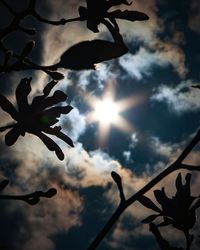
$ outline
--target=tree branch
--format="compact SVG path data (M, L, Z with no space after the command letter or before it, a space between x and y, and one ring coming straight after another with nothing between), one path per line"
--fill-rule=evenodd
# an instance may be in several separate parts
M197 144L200 140L200 129L195 136L185 149L183 151L174 163L173 163L164 170L141 189L136 193L119 205L116 210L106 224L93 241L88 248L88 250L92 250L96 249L103 239L112 228L113 226L118 220L121 215L126 209L128 207L134 203L141 195L143 195L157 184L164 178L170 174L171 173L179 169L183 169L194 170L200 171L198 167L182 164L182 162L188 155Z

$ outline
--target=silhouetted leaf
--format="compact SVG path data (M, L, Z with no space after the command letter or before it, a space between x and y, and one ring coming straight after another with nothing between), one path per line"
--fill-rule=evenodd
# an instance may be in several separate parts
M161 211L161 209L156 206L149 198L143 195L141 195L138 200L142 205L148 208L160 213Z
M123 55L128 51L124 44L115 42L111 42L103 40L94 40L90 41L84 41L74 45L65 52L61 57L60 61L57 65L58 68L64 68L78 70L91 69L95 69L95 64L108 60L110 60L119 57Z
M147 224L151 222L157 218L157 217L161 215L158 214L153 214L155 215L151 215L141 221L143 223Z

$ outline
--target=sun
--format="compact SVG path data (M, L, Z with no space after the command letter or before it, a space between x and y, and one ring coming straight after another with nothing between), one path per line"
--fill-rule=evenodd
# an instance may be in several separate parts
M115 100L115 82L112 81L107 83L102 97L96 97L93 95L86 95L85 98L86 102L88 103L92 110L86 116L86 120L88 124L93 123L98 123L98 128L99 126L98 132L99 144L104 145L106 141L110 127L114 126L120 130L131 134L134 130L133 126L127 120L123 118L122 113L126 110L136 105L141 102L142 98L138 96L133 96L123 99Z
M112 124L116 122L117 118L119 115L119 110L118 106L114 101L110 99L103 99L103 100L96 102L96 104L94 106L94 115L97 121L104 124Z

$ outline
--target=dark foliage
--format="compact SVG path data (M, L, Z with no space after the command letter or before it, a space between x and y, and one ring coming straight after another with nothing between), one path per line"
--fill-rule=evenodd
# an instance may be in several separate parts
M59 102L64 102L67 98L66 94L58 90L50 97L49 94L58 81L64 77L64 75L56 71L60 68L77 70L90 69L95 69L95 64L123 56L128 50L119 31L116 19L126 20L131 22L148 20L150 18L146 14L142 12L126 10L122 11L118 9L114 11L109 11L113 6L124 5L128 6L133 3L126 0L86 0L87 7L79 6L79 17L54 21L43 18L36 10L37 0L30 0L26 9L20 12L15 11L5 0L0 0L0 4L2 4L13 17L12 21L7 27L0 29L0 51L3 52L3 61L0 65L0 73L25 70L41 70L47 73L53 80L46 85L41 96L36 96L30 105L28 101L28 96L31 91L31 78L23 78L16 89L16 98L18 109L4 96L0 94L0 107L11 116L15 122L0 128L0 132L8 131L5 136L5 144L9 146L13 145L17 140L20 135L24 137L26 133L30 133L39 137L50 151L54 151L60 160L64 160L64 154L58 145L50 138L46 134L54 135L72 147L74 146L72 140L62 132L60 126L53 126L59 121L59 117L63 114L68 114L72 108L70 105L62 106L56 106ZM170 198L166 195L164 187L160 190L154 190L155 197L160 207L143 194L152 188L164 178L172 172L178 169L199 170L198 166L183 165L183 161L200 140L200 132L198 132L189 145L183 151L177 160L136 193L127 199L124 194L121 177L114 170L111 175L118 188L120 199L119 205L104 227L91 244L88 249L96 249L100 243L119 218L124 211L128 207L136 201L138 201L144 206L156 212L143 220L143 223L149 223L150 230L154 235L159 245L162 250L181 250L182 248L172 247L162 236L158 228L170 225L184 233L186 240L186 249L189 250L194 237L190 235L190 231L196 223L196 211L200 206L200 198L191 195L190 188L191 174L188 173L185 178L185 184L182 183L182 177L180 172L176 179L176 192L174 197ZM112 35L114 41L99 40L83 41L74 45L62 54L58 63L54 65L46 66L42 66L35 63L30 59L30 54L34 48L35 43L31 38L26 44L19 55L6 46L4 40L7 36L16 31L24 32L29 36L34 36L37 30L32 27L28 28L23 26L23 20L29 16L40 22L52 25L63 25L69 22L78 21L86 21L88 29L94 32L99 32L98 26L103 23ZM32 205L39 203L41 197L51 198L56 194L56 190L52 188L46 192L38 191L24 195L0 195L1 200L20 200ZM0 183L0 192L7 187L9 181L5 180ZM157 217L162 217L163 221L157 225L152 223ZM200 88L199 85L192 85L193 88Z
M157 225L158 227L171 225L175 228L182 231L186 237L187 243L187 248L188 250L193 240L193 235L189 235L189 230L193 227L196 222L196 209L200 207L200 200L199 196L195 197L191 195L190 188L191 175L192 174L188 173L185 178L185 184L182 183L182 177L180 172L176 179L176 190L177 190L175 194L172 198L168 198L165 192L164 186L161 190L154 190L154 194L157 201L161 206L161 209L156 206L150 199L143 195L137 200L144 206L159 213L157 214L151 215L142 221L144 223L150 223L156 219L157 217L162 216L164 221ZM155 225L151 223L151 232L153 227L156 233ZM166 247L162 249L167 249Z
M168 198L163 187L162 190L154 190L154 194L157 201L161 206L161 210L148 198L142 195L138 200L141 204L159 213L153 216L150 216L143 220L143 223L150 223L159 216L162 216L164 221L157 226L164 226L172 224L176 228L183 231L187 231L193 227L196 221L196 210L200 205L200 198L191 196L190 189L190 185L191 175L192 174L188 173L185 178L186 182L183 186L181 173L179 173L176 179L176 190L177 188L176 194L172 198Z
M65 52L63 54L60 59L60 61L56 65L48 66L49 69L53 70L57 70L57 68L62 68L78 70L89 69L95 69L95 64L105 61L120 57L128 52L128 50L125 44L121 35L120 35L118 26L116 22L114 22L114 28L108 21L104 20L103 22L107 27L110 31L114 40L114 42L103 40L97 40L85 41L78 43L74 45Z
M12 119L17 122L0 128L0 132L10 129L7 133L5 137L5 141L6 145L10 146L14 144L17 140L20 135L24 136L26 132L38 136L43 142L49 150L54 151L59 159L62 160L64 159L64 155L62 151L58 145L50 138L45 134L50 134L55 136L59 138L65 142L72 147L74 146L72 140L66 135L62 132L60 126L50 127L56 124L61 114L68 114L72 109L71 105L61 106L54 106L59 103L63 102L67 99L67 95L61 91L57 90L52 96L48 96L50 92L57 82L56 81L52 81L47 84L43 91L43 95L35 97L30 105L28 102L28 96L31 91L31 78L23 78L19 84L16 89L16 98L18 107L17 111L9 100L4 96L0 94L0 107L12 117Z
M87 20L87 28L94 32L99 32L98 27L99 24L106 18L108 18L113 24L113 19L117 18L120 19L124 19L130 21L139 21L148 20L149 18L147 15L141 12L135 11L129 11L127 10L123 11L119 10L108 12L108 10L114 6L117 6L122 4L127 5L131 5L132 3L133 2L128 3L128 1L124 0L116 0L118 1L110 0L109 1L103 0L95 0L97 1L90 0L86 0L87 4L87 8L86 8L82 6L79 7L79 11L80 19L83 21Z
M161 226L169 225L170 224L174 226L178 229L183 231L186 239L186 250L189 250L194 237L194 236L189 233L190 228L193 227L196 221L195 214L196 210L200 205L199 197L195 197L191 196L190 191L190 184L191 174L186 174L186 182L183 186L181 174L177 175L176 186L177 191L176 194L172 199L168 198L164 192L164 189L156 191L157 198L162 207L161 209L147 197L143 195L150 190L163 179L171 173L180 169L186 169L190 171L200 171L200 167L186 164L182 163L185 159L191 152L195 146L199 143L200 139L200 130L199 130L189 144L185 148L179 156L175 162L170 165L138 191L128 198L125 198L123 191L123 188L121 178L117 173L113 172L111 174L113 179L117 185L119 191L120 197L120 202L118 206L103 228L100 231L91 243L87 250L92 250L96 249L112 228L126 209L130 206L136 201L138 201L146 207L152 209L158 213L151 215L142 222L150 223L159 216L162 216L164 220ZM181 200L182 208L176 203ZM184 221L179 221L181 217ZM175 216L175 210L177 214ZM183 218L184 215L187 218ZM164 216L164 212L166 213ZM178 214L180 211L180 215ZM161 210L164 209L165 211Z
M7 72L25 70L41 70L45 72L55 80L59 80L64 77L62 73L55 71L59 68L62 68L78 70L87 69L95 69L95 64L121 56L128 52L128 51L119 32L115 19L124 19L130 21L139 21L148 20L149 17L145 14L137 11L130 11L126 10L124 11L118 10L110 12L107 12L111 7L123 4L126 5L132 5L125 0L119 0L115 1L111 0L108 1L104 0L93 1L89 0L87 1L87 8L80 6L79 11L80 17L71 19L62 19L58 21L54 21L48 20L40 16L36 9L37 0L30 0L27 9L26 9L19 13L12 9L6 1L1 0L0 3L4 5L13 16L12 22L5 28L0 30L0 49L4 54L4 60L0 66L0 72ZM89 29L95 32L98 32L98 25L101 23L105 24L112 35L115 42L111 42L102 40L84 41L73 46L64 52L59 63L49 66L42 66L35 63L29 58L29 54L34 48L35 43L31 40L27 43L21 53L22 54L17 54L11 49L6 47L3 42L4 38L16 30L24 32L29 36L33 36L37 31L33 28L26 28L21 25L21 21L29 16L34 17L37 21L53 25L63 25L69 22L76 21L83 21L87 20L87 25Z

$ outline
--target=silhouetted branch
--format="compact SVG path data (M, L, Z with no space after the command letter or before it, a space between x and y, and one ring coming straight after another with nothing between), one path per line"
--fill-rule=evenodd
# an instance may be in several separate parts
M27 8L21 12L17 12L11 8L9 4L3 0L0 1L8 10L13 16L12 22L6 27L0 30L0 48L5 54L5 59L3 65L0 65L0 72L7 72L25 70L41 70L49 75L55 80L61 80L64 76L60 73L55 71L59 68L73 69L77 70L86 69L95 69L95 64L121 56L128 52L126 45L124 44L122 36L120 35L118 26L116 22L115 18L124 19L131 21L139 20L140 21L149 19L146 14L136 11L122 11L118 10L111 12L107 12L111 7L123 4L126 5L131 5L128 1L123 0L113 1L99 1L94 2L90 0L86 1L87 5L87 8L81 6L79 9L80 16L75 18L67 19L62 18L62 19L54 21L42 17L36 10L37 0L30 0ZM75 45L68 49L61 57L60 62L54 65L46 66L42 66L35 63L28 57L28 53L22 54L27 47L26 45L21 55L14 53L15 52L9 53L10 49L5 48L3 44L3 39L8 35L14 31L19 30L29 35L34 35L37 31L32 28L24 28L20 22L28 16L31 16L35 18L40 22L46 23L52 25L63 25L69 22L78 21L87 21L88 28L95 32L98 32L97 24L104 23L112 35L115 43L101 40L85 41ZM9 64L11 58L17 59L16 63ZM31 47L30 53L34 46ZM80 58L80 51L82 56ZM82 55L84 52L86 56Z
M53 72L46 67L44 67L32 62L27 56L28 55L19 55L13 52L10 55L9 59L11 59L12 57L17 59L17 61L13 64L9 65L9 60L8 61L7 56L8 50L10 53L10 49L5 48L3 44L3 39L7 36L13 32L17 30L21 31L27 34L33 36L36 32L37 31L33 28L26 28L21 25L21 21L26 18L26 17L31 16L35 18L40 22L49 23L47 24L56 25L63 25L68 22L77 21L81 19L79 18L75 18L67 20L66 19L62 19L58 21L52 21L44 18L40 16L36 10L36 5L37 1L35 0L30 0L28 5L26 9L20 12L16 12L6 1L2 0L0 0L0 3L4 5L7 9L13 16L13 20L11 22L7 27L0 29L0 47L1 51L5 53L5 59L3 65L0 65L0 72L7 72L23 70L41 70L48 74L49 75L55 80L59 80L63 78L63 74L62 74L58 72Z
M37 191L29 194L23 195L0 195L0 200L20 200L25 202L29 204L30 205L35 205L39 202L41 197L48 198L52 198L57 192L55 188L52 188L45 192L41 191ZM0 184L0 191L1 191L8 185L9 181L7 180L3 180Z
M108 12L108 10L114 6L120 5L122 4L127 5L131 5L132 3L133 2L129 3L126 1L120 0L116 1L112 1L112 0L108 1L96 0L95 2L92 0L86 0L87 6L88 7L80 6L79 9L79 13L81 21L87 21L87 28L96 33L99 32L98 27L98 26L105 18L110 19L111 23L113 23L111 19L113 19L117 18L126 20L130 21L134 21L138 20L139 21L148 20L149 18L146 14L141 12L135 11L130 11L126 10L122 12L123 11L119 10Z
M200 171L200 166L197 166L185 164L181 163L181 169L186 169L190 171Z
M88 248L88 250L93 250L97 248L100 243L110 230L117 221L121 215L126 209L128 207L134 203L135 201L139 200L142 195L143 195L157 184L164 178L170 174L171 173L183 167L185 170L186 166L188 169L188 165L182 165L182 161L186 158L191 151L197 144L200 140L200 129L188 145L183 151L177 159L177 160L164 170L141 189L129 198L119 205L111 217L103 228L92 242ZM193 170L195 170L199 171L198 167Z

